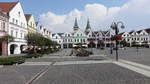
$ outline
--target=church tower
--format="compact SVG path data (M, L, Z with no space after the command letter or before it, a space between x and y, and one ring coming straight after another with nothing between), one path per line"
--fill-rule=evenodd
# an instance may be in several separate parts
M87 23L87 25L85 31L86 32L90 32L91 30L90 22L88 18Z
M78 21L77 23L77 18L75 18L75 21L73 29L74 31L75 32L79 30Z

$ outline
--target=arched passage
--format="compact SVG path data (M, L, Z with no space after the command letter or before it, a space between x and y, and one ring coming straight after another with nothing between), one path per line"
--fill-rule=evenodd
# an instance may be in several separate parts
M91 42L88 44L88 48L95 48L96 46L97 45L93 42Z
M15 51L18 46L15 44L11 44L10 47L10 54L15 54Z
M24 52L27 48L27 46L26 45L21 45L20 48L21 53L23 53L23 50Z

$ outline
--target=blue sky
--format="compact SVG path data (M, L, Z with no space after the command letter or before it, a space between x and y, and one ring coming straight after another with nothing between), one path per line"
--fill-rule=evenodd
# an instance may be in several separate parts
M150 27L150 4L149 6L150 0L20 0L21 4L22 3L25 13L29 13L34 14L36 18L40 23L53 32L71 32L74 22L75 17L79 18L78 19L78 22L81 30L84 30L86 25L87 19L87 18L91 18L90 19L91 26L93 30L103 30L110 29L110 26L113 21L120 21L124 22L125 26L124 32L125 31L137 30L141 29L148 28ZM18 1L16 0L0 0L1 1Z
M83 10L85 5L87 4L98 3L102 4L108 7L116 6L120 6L127 2L129 0L20 0L20 1L22 4L25 12L28 13L32 13L37 16L43 13L45 13L49 11L53 12L57 14L65 14L76 8L82 10ZM16 0L0 0L1 1L18 1Z

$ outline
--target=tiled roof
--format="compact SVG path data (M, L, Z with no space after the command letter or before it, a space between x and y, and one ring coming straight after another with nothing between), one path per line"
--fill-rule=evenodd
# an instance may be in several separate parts
M131 32L128 33L131 34L135 31L133 29Z
M139 33L137 34L141 33L142 30L140 30L136 32Z
M33 14L25 14L26 20L28 21L32 15Z
M150 28L148 28L144 30L146 31L146 32L150 34Z
M56 33L60 36L61 36L65 33Z
M0 7L4 13L5 12L7 13L19 2L0 2Z
M6 14L1 11L0 12L0 16L2 16L8 18L7 14Z
M90 34L88 33L90 32L85 32L86 35Z

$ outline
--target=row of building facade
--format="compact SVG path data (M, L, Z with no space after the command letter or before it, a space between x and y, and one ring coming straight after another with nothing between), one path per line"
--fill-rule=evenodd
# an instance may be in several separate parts
M91 29L89 18L87 21L87 24L85 29L83 32L78 25L77 19L75 19L75 22L73 28L73 32L59 33L53 33L52 36L52 40L57 42L60 46L61 44L61 48L70 48L78 46L87 47L92 47L97 48L105 46L109 46L111 43L111 37L114 35L112 31L111 30L103 31L102 30L96 31L92 31L92 27Z
M121 35L123 39L121 40L125 40L128 44L129 42L130 46L135 45L135 44L138 45L150 45L150 28L145 28L147 29L143 29L136 31L124 32L119 35Z
M0 55L4 55L5 56L13 54L20 54L27 45L27 40L26 42L25 36L29 33L39 33L43 35L45 37L50 38L51 34L45 27L41 25L36 22L34 17L33 14L25 14L21 4L20 2L0 2L0 37L1 41L0 42ZM13 40L4 40L7 35L9 35L13 37Z
M73 28L73 32L59 33L53 33L52 36L52 40L57 42L60 46L62 48L70 48L78 46L97 48L104 47L114 46L115 42L116 41L112 40L115 34L114 33L111 29L109 29L105 31L100 30L98 31L92 31L92 27L91 29L89 18L87 21L87 24L84 31L81 31L81 30L78 25L77 19L75 19L75 22ZM130 44L126 46L142 45L140 46L144 45L145 47L145 45L150 46L150 28L146 28L148 29L143 29L136 31L124 32L119 34L119 37L120 35L122 39L120 40L119 41L121 45L121 41L126 41L127 44Z

